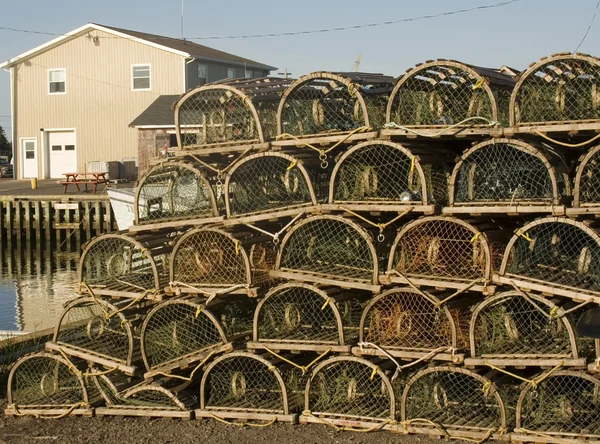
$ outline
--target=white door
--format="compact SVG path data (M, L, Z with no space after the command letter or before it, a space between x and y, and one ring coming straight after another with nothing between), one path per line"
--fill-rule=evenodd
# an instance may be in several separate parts
M77 172L76 144L74 131L62 131L58 132L49 132L48 137L50 173L50 178L64 178L64 173Z
M35 139L26 139L21 141L22 157L22 178L38 178L38 163L36 146L37 144Z

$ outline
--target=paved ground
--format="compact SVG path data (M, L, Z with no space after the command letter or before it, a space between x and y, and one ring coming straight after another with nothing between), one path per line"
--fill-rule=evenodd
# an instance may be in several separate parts
M37 180L38 189L34 190L31 189L31 182L29 179L23 180L16 180L9 178L0 178L0 197L11 196L34 196L63 195L64 187L59 184L57 179L53 179ZM88 186L87 193L82 185L81 191L77 191L76 187L70 186L67 195L70 196L85 196L92 195L93 186ZM117 185L111 183L110 186L127 187L132 187L134 183L125 183ZM98 188L98 194L102 194L105 186L101 185Z

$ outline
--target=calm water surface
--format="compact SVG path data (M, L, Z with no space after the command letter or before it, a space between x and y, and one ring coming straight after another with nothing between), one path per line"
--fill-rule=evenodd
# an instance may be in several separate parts
M77 266L79 257L78 253L56 253L52 251L26 250L14 250L12 251L0 251L1 272L0 287L0 330L7 331L34 331L53 327L58 320L64 303L76 297L74 289L77 279Z

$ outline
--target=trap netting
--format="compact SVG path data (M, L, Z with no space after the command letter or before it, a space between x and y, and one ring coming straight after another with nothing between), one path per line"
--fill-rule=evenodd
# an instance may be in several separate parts
M580 441L585 440L598 440L600 436L600 381L596 378L583 372L560 370L549 375L535 386L531 384L524 384L517 406L516 425L515 433L533 436L544 436L551 442L561 442L560 438Z
M184 219L199 219L215 217L219 215L213 190L204 173L193 165L181 162L170 162L154 166L142 177L136 191L134 206L136 225L174 221Z
M277 270L325 278L377 284L378 280L378 258L371 237L368 232L350 219L331 215L321 215L307 218L294 225L287 233L282 242L276 265Z
M573 122L600 119L600 59L584 54L562 53L545 58L538 62L531 65L526 71L521 74L512 94L510 106L511 116L511 126L538 123L561 122Z
M501 436L507 429L507 422L514 423L513 418L508 418L505 403L493 381L472 371L461 368L446 366L424 368L413 375L406 385L402 399L402 421L410 426L425 432L429 430L433 433L439 433L455 435L457 432L477 434L471 437L488 437L497 431Z
M514 139L494 139L479 144L466 151L456 164L450 180L450 205L521 205L558 205L562 197L570 194L570 184L564 160L557 154Z
M293 349L295 345L307 344L312 345L341 346L352 343L358 338L358 327L363 303L368 295L356 290L350 292L332 288L321 289L313 285L298 283L284 283L272 289L258 305L254 319L254 340L265 344L278 343L278 349L286 344Z
M206 308L203 299L191 298L180 298L163 302L150 311L145 319L140 332L141 352L147 371L164 371L205 359L210 354L231 350L231 341L252 332L252 321L255 305L250 299L230 296L226 299L217 301Z
M203 375L200 390L200 402L202 410L220 412L266 413L288 415L291 408L298 407L289 405L287 390L285 383L279 370L268 360L260 356L245 352L234 352L215 359L208 367Z
M580 299L584 295L597 297L600 293L600 237L595 229L587 224L569 219L555 217L539 219L531 222L516 231L506 249L499 275L502 282L509 283L513 282L518 286L554 294Z
M508 105L511 92L515 83L513 79L496 71L447 60L438 60L420 64L407 71L397 82L388 102L387 111L387 121L403 127L474 126L489 126L497 122L503 125L508 125Z
M85 246L80 261L78 271L80 293L90 293L90 288L95 294L119 297L137 297L144 293L157 293L165 287L168 279L168 255L170 248L166 243L164 236L158 236L152 239L138 240L134 237L124 234L105 234L96 237Z
M8 380L7 398L9 406L15 414L26 413L27 409L50 410L55 414L63 408L67 414L72 409L79 407L84 408L88 407L88 394L82 376L82 367L78 367L61 356L43 352L23 356L12 367Z
M233 217L263 213L271 217L283 211L317 204L316 198L309 175L302 161L287 154L272 152L267 153L260 153L249 156L236 163L231 169L225 181L225 194L227 217Z
M384 351L396 356L409 358L426 356L434 360L447 360L458 362L464 358L464 352L469 346L468 328L470 313L469 307L449 309L447 305L439 302L451 294L446 292L436 295L418 291L412 288L393 288L375 297L365 308L361 318L359 343L369 343L381 347Z
M579 165L575 179L574 198L573 207L595 206L600 205L600 145L595 147L583 156Z
M474 290L481 290L491 278L493 256L487 235L471 224L456 218L432 216L421 218L407 224L400 230L391 250L388 266L388 274L392 280L405 283L407 279L414 281L426 281L432 284L449 288L462 288L465 284L471 285Z
M385 122L385 109L392 86L393 78L379 74L316 72L299 78L282 95L277 114L279 137L289 135L298 137L321 134L342 133L370 127L379 129Z
M450 171L444 155L440 154L434 155L429 149L429 154L416 150L406 148L400 144L382 140L361 143L346 151L337 161L332 174L329 191L329 202L341 204L361 204L386 205L404 205L409 206L435 204L445 204L448 195L447 180Z
M280 96L292 80L277 78L261 78L259 79L242 79L228 80L198 87L183 95L175 105L175 122L179 148L189 150L200 149L210 145L232 143L254 143L267 141L275 136L275 116Z
M270 281L269 272L275 264L276 254L263 237L243 234L234 235L229 232L216 228L202 228L190 230L180 237L175 246L172 253L170 274L171 286L176 288L177 293L194 293L207 294L211 292L245 292L249 287L266 284Z

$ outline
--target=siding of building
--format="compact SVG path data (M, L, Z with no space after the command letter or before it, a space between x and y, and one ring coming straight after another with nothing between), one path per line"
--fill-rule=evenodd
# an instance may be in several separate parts
M184 57L125 38L119 38L114 35L94 30L90 34L101 37L95 41L85 35L73 39L14 66L14 100L15 151L17 155L16 173L20 176L21 138L35 138L37 142L39 177L48 177L49 172L43 163L50 157L43 130L71 128L76 128L77 169L83 171L89 161L119 161L125 158L135 158L138 154L138 137L136 129L128 127L129 123L148 107L159 96L165 94L176 94L184 92ZM151 91L132 91L132 64L147 64L151 64ZM48 69L66 68L66 94L48 95Z

